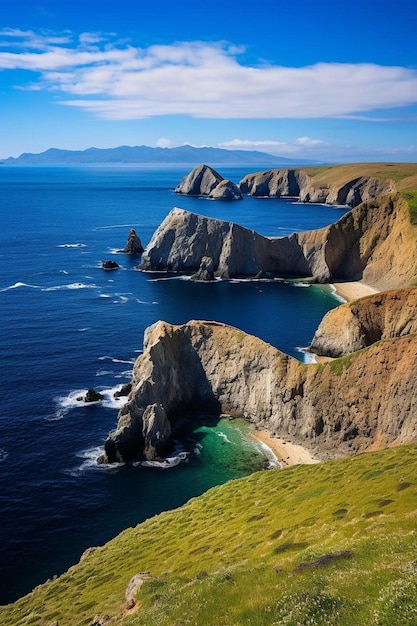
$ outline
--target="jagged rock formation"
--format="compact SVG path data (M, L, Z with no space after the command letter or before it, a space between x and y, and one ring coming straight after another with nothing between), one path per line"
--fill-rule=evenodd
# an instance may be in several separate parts
M363 298L354 302L345 304L327 313L320 324L313 338L310 350L320 355L332 357L337 357L351 353L366 347L378 341L417 333L417 288L411 288L380 293Z
M118 250L119 253L124 253L134 255L141 254L144 249L140 240L135 230L131 229L128 235L128 239L126 245L124 249Z
M179 327L159 321L145 332L144 351L134 365L131 393L126 404L120 412L116 431L110 434L105 444L106 461L129 461L157 456L169 448L171 428L178 415L197 410L243 417L270 432L309 447L323 458L346 455L414 440L417 435L417 390L415 384L415 373L417 366L417 335L411 335L384 341L342 359L322 364L305 365L286 355L270 345L235 328L218 323L194 321Z
M314 177L309 176L307 172L303 170L285 169L281 170L277 169L247 175L239 182L239 187L242 192L253 196L262 197L296 196L303 202L309 202L333 204L344 204L354 207L365 201L391 193L397 190L395 184L391 179L380 179L370 176L364 176L356 177L340 185L330 185L320 186L314 181Z
M213 199L230 200L242 199L243 196L237 185L231 181L225 179L214 169L206 165L199 165L183 178L175 190L176 193L188 195L202 196L206 196Z
M214 263L212 258L206 256L202 258L198 272L197 272L191 276L191 280L200 281L211 281L215 280L214 269Z
M407 286L415 282L417 275L417 256L415 250L417 239L417 228L410 223L408 203L396 193L364 202L330 226L317 230L298 233L279 238L268 238L230 222L206 218L175 207L155 232L142 257L142 261L138 268L144 270L166 270L189 273L198 272L203 258L207 256L213 260L215 275L223 278L269 274L282 277L310 277L317 282L330 282L338 280L362 280L380 290Z
M77 397L77 401L82 401L86 403L92 403L100 401L104 399L104 396L98 392L94 389L88 389L85 395L86 396L83 396Z

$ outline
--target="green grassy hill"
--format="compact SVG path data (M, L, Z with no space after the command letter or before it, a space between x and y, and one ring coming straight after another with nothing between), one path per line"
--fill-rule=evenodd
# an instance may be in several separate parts
M12 605L0 609L0 624L5 626L36 625L92 625L94 616L107 614L113 619L105 623L129 626L242 626L298 626L329 625L358 626L400 626L417 625L417 444L314 465L260 472L213 489L179 509L163 513L123 533L104 546L90 551L81 562L59 578L42 586ZM134 608L126 608L125 591L131 578L140 571L150 573L137 594Z
M393 180L396 184L398 191L417 188L417 163L394 163L382 162L380 163L354 163L339 165L301 168L314 178L314 183L318 186L341 186L354 179L366 176L370 176L380 179L388 179Z

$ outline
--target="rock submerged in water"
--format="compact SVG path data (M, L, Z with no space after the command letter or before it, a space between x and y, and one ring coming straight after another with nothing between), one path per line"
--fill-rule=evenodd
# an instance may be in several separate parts
M118 263L112 260L107 260L102 262L102 268L106 270L112 270L119 269L120 267Z
M225 179L214 169L206 165L199 165L183 178L176 188L175 193L187 195L204 196L214 199L225 200L235 200L242 199L243 195L239 188L232 181Z
M119 253L122 253L134 255L142 254L144 250L140 239L134 229L131 229L128 235L128 239L126 245L124 249L118 250Z

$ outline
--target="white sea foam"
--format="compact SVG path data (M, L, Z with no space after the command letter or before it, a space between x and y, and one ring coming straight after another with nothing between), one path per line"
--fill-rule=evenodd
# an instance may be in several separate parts
M268 461L268 468L273 468L277 467L282 468L282 466L274 452L268 445L263 442L256 442L256 447L261 451Z
M94 289L98 286L94 283L89 284L77 282L78 283L73 283L61 285L50 287L41 287L42 291L48 292L50 291L69 290L90 289Z
M61 396L55 399L58 406L54 417L62 419L71 409L99 405L105 408L116 409L120 409L124 403L124 399L115 398L114 393L120 390L121 386L119 384L111 388L96 388L96 391L103 396L103 400L99 400L95 402L85 402L82 398L87 394L87 389L80 389L72 391L65 396Z
M73 244L62 244L58 245L58 247L63 248L83 248L87 247L87 245L83 243L75 243Z
M0 450L0 462L2 462L6 461L7 457L8 457L8 453L4 447L1 447Z
M157 305L160 303L155 301L151 302L143 301L138 298L136 298L136 302L139 304L148 305Z
M144 467L160 469L164 470L173 468L177 466L182 463L188 463L189 459L189 452L184 451L181 447L175 449L172 455L160 461L144 461L133 463L134 467Z
M71 476L75 477L79 476L85 472L93 470L98 471L115 472L124 465L120 463L102 464L98 464L97 461L104 451L103 446L96 446L78 452L76 456L81 459L81 463L77 466L69 470L64 471Z
M224 442L231 444L233 443L227 436L226 434L220 431L215 434L220 438L224 440Z
M295 350L303 355L303 362L307 364L317 363L316 362L316 356L314 353L310 352L308 348L298 347Z
M130 229L134 227L136 228L141 226L141 224L134 224L128 223L130 224L118 224L102 226L98 226L93 229L93 231L102 230L107 230L121 228L128 228Z
M98 357L98 360L109 360L114 363L131 364L133 365L135 363L135 359L127 359L129 360L119 359L111 356L105 355L103 356Z
M28 284L23 282L17 282L7 287L1 289L0 292L4 292L6 291L24 287L27 288L37 289L41 289L42 287L35 285Z
M329 287L332 294L336 299L342 303L346 303L347 301L344 297L337 293L337 289L336 288L333 284L329 284L328 287Z
M118 297L118 300L113 300L113 303L118 304L124 304L128 302L129 301L129 297L125 295L120 294L116 294L116 297Z
M97 377L108 375L114 373L110 370L100 369L102 370L98 370L95 375Z
M132 370L130 369L131 370L126 370L114 376L115 379L126 379L130 380L132 376Z
M85 328L80 328L79 327L78 332L85 332L89 330L91 330L91 328L89 327L83 327Z
M303 288L307 288L311 287L311 284L307 283L299 282L291 282L293 283L288 283L295 287Z

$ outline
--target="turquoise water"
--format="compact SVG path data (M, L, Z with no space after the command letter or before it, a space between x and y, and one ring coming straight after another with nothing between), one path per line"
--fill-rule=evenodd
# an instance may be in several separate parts
M174 188L190 167L156 168L136 167L34 168L0 167L0 257L2 272L0 277L2 374L0 428L0 578L8 583L0 586L0 603L12 601L49 577L58 574L77 561L88 546L102 544L123 529L164 510L175 507L215 485L264 467L266 462L260 448L245 442L244 427L214 419L187 425L182 436L189 441L191 454L187 462L168 470L128 467L105 468L95 465L108 432L115 427L121 401L114 400L112 393L130 379L133 363L141 352L145 328L159 319L182 324L191 319L213 319L235 325L302 359L300 349L308 345L323 314L338 303L331 291L317 287L299 287L283 282L222 282L198 284L134 270L138 260L114 252L125 245L129 228L135 228L144 245L174 205L206 215L231 220L270 236L324 225L338 219L345 210L329 207L295 204L291 201L245 199L239 202L223 203L174 195ZM75 399L91 386L106 395L101 405L84 406ZM117 272L103 272L100 262L111 257L122 266ZM227 168L220 173L238 182L248 170Z

